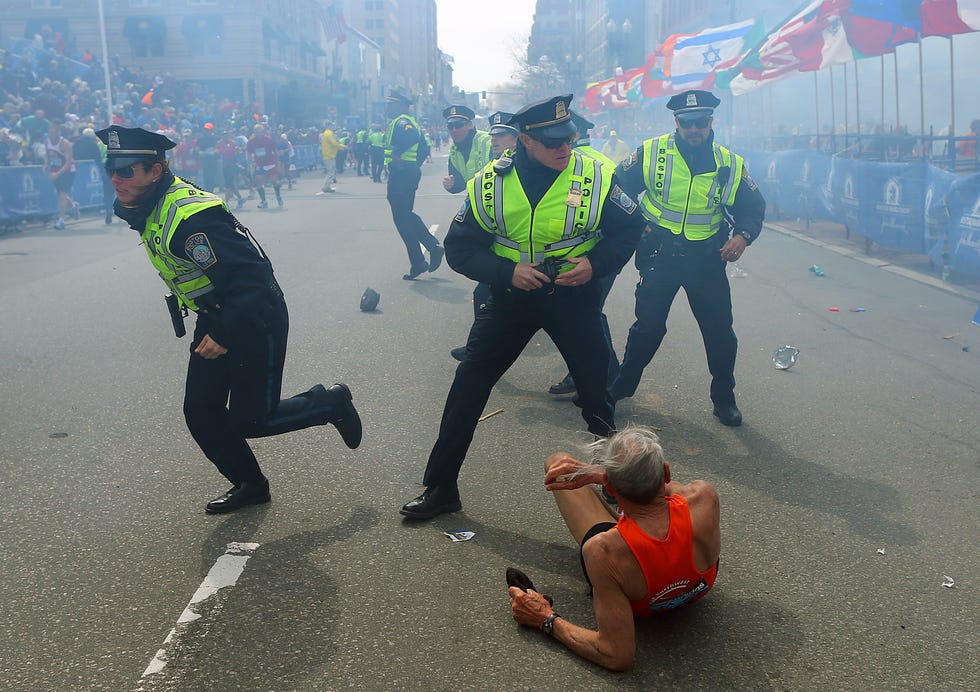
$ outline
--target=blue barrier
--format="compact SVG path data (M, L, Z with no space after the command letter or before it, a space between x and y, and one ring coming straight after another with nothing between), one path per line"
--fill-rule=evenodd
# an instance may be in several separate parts
M322 158L319 146L309 145L294 145L294 163L297 169L301 169L319 168L322 163Z
M835 156L811 150L763 151L742 152L754 179L768 202L780 213L809 221L818 218L828 219L851 229L885 248L928 255L936 266L948 266L953 271L980 277L980 175L963 177L923 162L884 163ZM956 200L948 215L935 213L935 206L952 194Z

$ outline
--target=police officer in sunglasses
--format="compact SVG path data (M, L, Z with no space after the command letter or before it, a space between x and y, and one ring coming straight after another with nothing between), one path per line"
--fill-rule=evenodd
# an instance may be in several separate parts
M543 329L557 345L577 386L582 414L589 432L603 437L615 430L613 403L607 392L608 345L602 333L600 278L617 272L631 257L645 225L635 200L620 188L613 168L572 149L578 132L569 112L570 94L528 104L508 122L520 132L516 151L486 165L467 185L467 198L444 239L448 265L468 278L490 285L490 297L472 325L463 357L448 395L439 432L423 476L424 493L402 506L401 514L410 519L427 519L462 508L456 481L476 427L493 388L538 331Z
M280 397L288 328L288 311L268 258L245 228L232 215L221 198L181 180L170 171L165 154L176 144L158 133L115 125L95 133L107 147L105 167L117 196L113 212L138 232L151 262L171 292L167 302L179 337L183 335L182 315L189 310L198 314L190 350L183 409L189 432L207 457L233 486L204 506L207 513L224 513L270 501L269 484L246 440L331 423L336 426L348 448L357 448L362 437L361 423L348 386L339 383L327 388L319 384L286 400ZM155 362L146 362L145 368L158 367Z
M641 275L636 290L636 320L630 329L624 357L619 373L609 388L615 401L634 395L646 365L652 360L666 333L666 323L670 307L679 289L683 287L702 334L711 378L710 394L714 415L726 426L740 426L743 420L734 396L737 341L733 326L731 295L726 270L727 263L737 261L762 230L766 204L741 157L715 142L712 127L714 109L721 103L717 97L704 90L691 90L673 96L666 105L674 114L676 131L647 140L616 170L623 187L629 194L642 195L642 211L649 228L636 252L636 265Z

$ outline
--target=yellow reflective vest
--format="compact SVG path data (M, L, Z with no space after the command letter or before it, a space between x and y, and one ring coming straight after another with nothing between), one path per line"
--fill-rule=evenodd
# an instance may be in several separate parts
M683 234L688 240L697 241L704 240L716 234L721 227L722 207L732 205L741 179L744 162L742 157L717 144L712 144L716 170L692 176L685 160L676 147L675 133L644 141L643 154L645 164L644 177L647 192L642 197L641 206L645 219L677 235ZM729 172L726 180L717 173L726 166Z
M516 262L541 262L547 257L565 258L584 255L601 239L600 220L603 202L610 191L614 170L573 150L569 163L535 207L531 207L516 169L510 169L505 173L498 172L491 163L467 183L468 198L478 224L495 237L492 247L495 254ZM561 270L571 269L571 264L567 264Z
M487 132L480 130L475 130L468 157L464 159L462 152L453 144L450 149L449 158L450 163L467 181L481 171L492 158L491 139Z
M404 120L411 124L421 136L421 130L416 120L410 114L401 114L393 119L388 128L384 142L385 149L384 154L384 164L387 165L391 163L393 152L393 138L396 125ZM412 162L417 162L418 148L418 142L401 153L400 158L402 160Z
M200 190L176 177L173 183L147 218L141 237L151 262L163 280L183 306L195 311L200 310L195 300L212 291L213 286L201 267L182 256L176 255L169 247L175 230L183 220L203 210L217 206L225 206L223 200L212 193Z

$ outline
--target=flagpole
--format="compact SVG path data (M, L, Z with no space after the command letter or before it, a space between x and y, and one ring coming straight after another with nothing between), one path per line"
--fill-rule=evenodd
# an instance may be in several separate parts
M831 64L829 72L830 89L831 111L831 136L830 141L832 145L836 142L836 116L834 74L833 64L832 66ZM833 152L836 153L836 146L832 146Z
M109 57L107 49L107 43L104 16L103 5L102 0L98 0L98 10L101 42L103 67L105 84L107 116L106 126L111 126L113 123L113 111L112 92Z
M819 142L820 124L820 102L819 95L818 74L818 70L813 71L814 81L815 111L816 130L817 140Z
M843 70L844 114L844 145L846 149L849 142L849 100L848 77L847 62L842 65Z
M918 43L918 63L920 83L920 135L924 137L926 135L925 124L924 91L923 60L922 51L922 37L920 33ZM923 139L923 151L925 151L925 144Z
M858 136L858 141L860 145L861 130L860 113L860 97L859 76L858 63L855 62L854 78L855 86L855 109L856 129L856 133Z
M951 138L955 136L955 91L954 86L955 82L954 75L954 36L950 34L949 41L950 65L950 88L951 106L950 129L949 134ZM951 150L952 148L952 139L950 139Z
M900 126L900 120L901 122L900 113L899 84L898 72L897 49L893 52L893 64L895 88L896 121L895 126L896 131Z
M880 114L881 112L880 125L880 133L883 134L885 130L885 65L884 52L880 56L880 93L881 107Z

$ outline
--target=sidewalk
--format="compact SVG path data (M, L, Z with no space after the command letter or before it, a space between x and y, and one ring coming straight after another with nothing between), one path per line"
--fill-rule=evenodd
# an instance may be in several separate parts
M931 266L927 257L923 255L892 250L874 244L870 255L866 253L864 237L852 232L851 237L847 238L843 227L836 223L825 221L812 221L808 228L803 220L782 220L774 222L767 221L764 225L769 230L781 233L846 256L869 265L897 274L918 282L964 298L980 305L980 279L955 275L952 281L942 281L937 269Z

